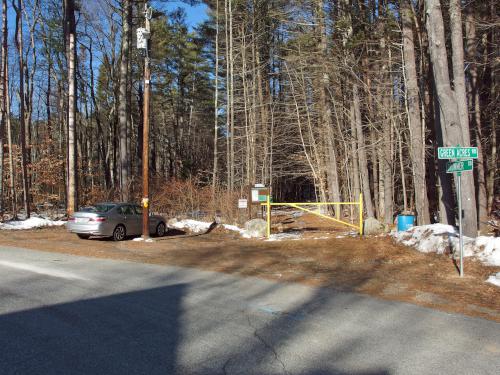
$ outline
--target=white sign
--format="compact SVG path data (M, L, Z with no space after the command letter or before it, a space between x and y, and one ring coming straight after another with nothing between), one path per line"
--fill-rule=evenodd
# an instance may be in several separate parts
M238 208L243 208L241 209L247 208L247 199L239 199L238 202Z
M259 202L259 190L257 189L252 189L251 192L251 196L252 202Z

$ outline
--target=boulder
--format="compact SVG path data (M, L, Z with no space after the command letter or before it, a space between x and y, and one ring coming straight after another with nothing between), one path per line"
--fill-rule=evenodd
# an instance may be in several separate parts
M245 231L245 235L252 238L257 237L265 237L266 235L267 227L267 223L265 220L261 219L254 219L247 221L244 225Z
M372 217L369 217L364 221L363 234L368 235L376 235L381 234L385 232L385 226L376 219Z

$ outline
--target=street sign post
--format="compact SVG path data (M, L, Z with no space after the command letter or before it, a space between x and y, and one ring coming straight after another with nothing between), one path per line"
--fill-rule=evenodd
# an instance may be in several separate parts
M459 220L459 237L460 259L460 277L464 277L463 266L463 242L462 219L462 209L461 186L461 176L462 172L473 171L473 160L478 158L478 147L461 147L458 145L455 147L438 147L438 159L446 159L451 160L446 163L446 173L456 173Z

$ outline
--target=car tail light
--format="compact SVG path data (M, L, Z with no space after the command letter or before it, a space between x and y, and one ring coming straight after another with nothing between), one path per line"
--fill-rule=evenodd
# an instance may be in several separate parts
M92 222L102 222L106 221L106 218L104 217L98 217L94 218L90 218L89 221Z

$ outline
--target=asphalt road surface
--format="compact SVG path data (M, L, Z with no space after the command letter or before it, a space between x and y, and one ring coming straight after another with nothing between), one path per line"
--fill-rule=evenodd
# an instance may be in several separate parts
M108 260L91 259L60 254L0 247L0 374L164 374L364 374L500 374L500 323L446 313L404 303L386 301L358 294L221 274L191 269Z

